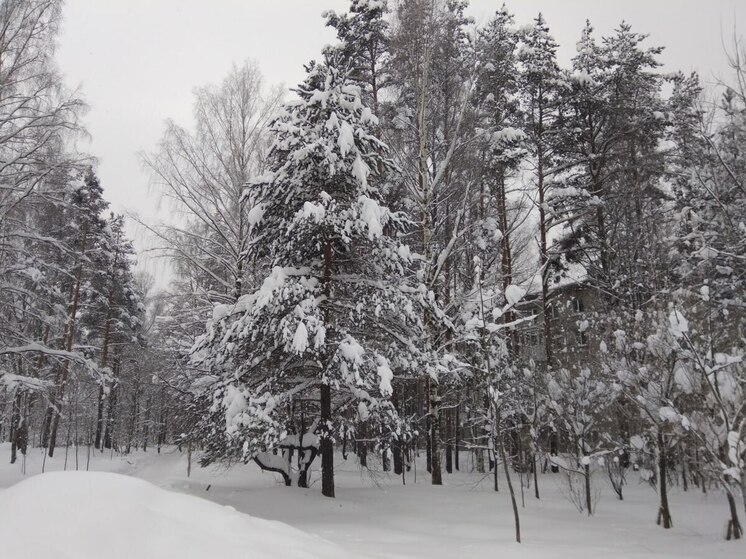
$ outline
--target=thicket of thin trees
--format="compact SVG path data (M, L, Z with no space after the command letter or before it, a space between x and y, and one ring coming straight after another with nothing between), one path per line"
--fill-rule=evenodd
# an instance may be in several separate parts
M669 529L676 519L666 494L671 482L706 492L716 487L727 497L728 538L742 537L738 510L746 511L746 311L746 62L740 41L730 50L731 80L705 92L696 75L662 72L659 47L624 23L603 38L589 24L579 32L578 51L567 68L559 64L550 28L542 16L521 27L504 6L480 29L467 15L467 2L439 0L352 0L348 13L323 15L339 39L308 63L306 80L286 96L264 85L259 70L250 63L235 67L220 86L196 91L193 129L168 122L159 150L143 157L156 189L169 201L170 219L145 225L176 272L171 288L155 295L132 271L132 251L117 216L107 218L99 184L83 157L65 151L83 105L63 89L53 70L52 41L59 8L52 2L4 2L2 54L27 51L17 68L3 64L0 115L2 161L0 253L3 434L25 453L26 445L114 448L124 451L172 442L198 452L202 463L250 461L279 474L287 485L308 486L310 466L320 461L323 495L334 497L334 454L405 477L417 455L424 453L432 484L465 467L506 478L520 540L517 486L533 482L534 497L541 498L538 471L551 468L566 479L568 497L582 513L594 514L598 477L607 477L620 500L631 468L638 469L659 493L658 524ZM568 286L584 293L585 301L567 299Z

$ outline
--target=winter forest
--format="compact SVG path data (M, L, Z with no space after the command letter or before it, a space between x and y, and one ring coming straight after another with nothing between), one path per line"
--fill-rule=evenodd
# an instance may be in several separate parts
M743 557L746 522L746 42L726 27L720 49L730 73L712 86L695 73L663 71L659 42L624 22L603 36L589 22L578 30L572 62L560 63L551 25L541 14L521 22L497 2L486 20L477 23L463 0L350 0L346 11L327 11L306 24L332 30L337 40L307 57L303 82L286 87L268 84L256 62L237 62L221 82L193 91L193 122L166 121L157 149L139 155L163 219L113 212L93 154L81 150L86 102L57 69L56 41L66 13L60 0L1 0L0 10L0 556L36 557L576 557ZM159 260L165 281L141 263Z

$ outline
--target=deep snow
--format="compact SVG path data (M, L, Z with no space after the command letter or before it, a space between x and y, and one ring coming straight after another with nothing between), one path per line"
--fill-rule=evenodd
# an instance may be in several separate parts
M32 476L3 492L0 498L0 539L4 556L28 559L159 559L163 558L196 559L230 558L273 559L280 557L291 559L343 559L349 555L335 545L279 522L258 519L200 498L161 489L141 479L114 473L75 471L64 471Z
M513 542L512 511L503 478L498 493L493 492L491 477L465 472L444 475L446 486L432 487L423 469L408 473L405 486L392 474L360 472L353 455L345 461L338 457L337 500L321 497L317 472L313 473L311 489L285 488L272 474L262 473L254 465L202 468L193 465L191 478L186 477L187 456L170 447L160 454L139 452L125 457L101 453L92 458L91 469L118 472L141 478L167 490L194 495L257 517L280 521L341 546L344 557L358 557L366 553L370 557L447 559L491 557L531 559L666 558L743 558L746 554L745 542L724 542L723 537L728 508L722 494L714 488L705 495L695 488L685 493L678 487L670 488L674 528L666 531L655 525L656 493L631 472L623 503L617 500L599 472L595 480L600 496L594 518L580 515L565 497L559 474L540 475L541 500L534 499L533 488L525 490L525 507L520 509L524 544ZM245 519L233 511L198 501L195 524L202 532L202 538L211 538L245 525L250 540L257 519ZM51 520L41 509L62 495L46 496L38 492L39 505L21 501L16 503L29 527L26 532L9 531L0 523L0 546L21 533L26 540L44 533L45 519ZM8 465L8 445L0 445L0 487L7 487L41 470L42 452L35 448L26 459L26 475L21 473L21 464ZM118 527L112 522L114 530L121 529L123 541L132 542L154 537L146 522ZM183 526L167 515L157 532L164 542L179 545ZM68 513L71 523L99 520L76 509ZM47 459L45 470L63 469L64 448L54 460ZM118 540L101 538L98 558L121 557L106 551L106 543ZM14 489L0 493L0 510L7 510ZM106 500L114 497L103 491L89 506L105 507ZM85 470L86 452L81 448L77 465ZM462 453L462 469L470 469L468 454ZM68 469L76 467L72 449L68 458ZM97 536L81 528L81 538ZM244 557L214 553L211 557ZM324 542L318 542L319 549L325 551ZM274 557L289 556L278 551ZM278 536L278 546L286 536Z

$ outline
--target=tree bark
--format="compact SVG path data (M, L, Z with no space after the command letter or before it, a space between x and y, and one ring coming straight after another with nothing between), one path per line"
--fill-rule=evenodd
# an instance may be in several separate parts
M726 537L727 540L734 539L740 539L743 534L743 530L739 520L735 499L731 491L726 491L726 496L728 500L729 510L731 517L728 523L728 527Z
M321 439L320 443L322 474L322 495L331 498L335 497L334 472L334 453L332 429L332 398L331 387L326 380L322 379L320 387L320 414L321 424L320 429ZM331 295L331 278L333 262L332 242L327 239L324 246L324 293L328 299Z
M11 452L10 461L11 465L15 463L17 456L17 450L19 446L19 435L21 419L21 408L23 395L22 390L18 389L12 403L12 407L10 427Z
M432 469L431 476L432 485L442 485L442 473L439 443L441 438L439 410L439 402L438 383L430 381L430 409L431 425L430 440Z
M659 491L660 500L657 524L662 526L665 530L672 527L672 520L669 507L667 492L667 456L663 434L659 432L657 436L658 455Z
M449 474L453 472L453 452L451 428L452 428L452 415L450 410L447 410L444 415L445 423L445 443L446 465L446 472Z
M585 492L585 497L586 503L587 513L590 517L593 513L592 506L591 483L591 479L590 464L584 464L583 467L584 476Z
M75 331L76 318L79 304L83 265L82 264L82 258L85 253L86 248L87 230L87 222L84 222L81 231L81 249L78 255L76 255L77 261L75 281L73 287L71 307L67 327L65 347L66 351L71 352L72 350ZM49 428L48 453L49 457L53 457L56 441L61 412L62 403L64 396L69 373L69 360L65 360L62 366L62 370L59 376L58 390L54 402L50 402L48 413L50 415Z
M331 387L327 384L322 384L320 392L321 428L321 438L320 445L321 449L322 485L322 495L333 498L335 496L333 442L331 430L332 406Z
M500 455L503 465L507 483L510 495L514 518L516 542L521 543L520 521L518 508L514 490L509 470L508 462L505 451L502 433L500 427L500 414L496 406L496 414L497 436Z
M97 407L97 420L94 445L97 449L101 448L101 444L103 425L103 420L105 400L105 389L104 391L103 381L99 388ZM110 336L111 307L110 302L107 306L107 311L105 321L101 360L101 367L106 368L108 361L108 352Z

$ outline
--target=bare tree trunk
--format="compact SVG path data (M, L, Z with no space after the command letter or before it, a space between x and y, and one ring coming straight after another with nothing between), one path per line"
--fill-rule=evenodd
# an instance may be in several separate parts
M83 265L82 264L82 258L86 249L87 227L87 222L84 222L81 231L80 244L81 242L81 250L76 256L77 260L76 273L72 296L72 303L67 326L65 348L67 352L71 352L74 340L76 319L79 304ZM64 396L69 373L69 360L65 360L62 366L62 370L59 376L59 380L57 392L54 402L50 402L51 418L49 425L48 454L53 458L61 412L61 408Z
M139 395L140 391L139 380L136 376L133 389L133 393L132 400L133 398L128 434L126 449L127 454L131 453L133 441L137 449L137 445L136 438L137 418L139 414ZM191 441L189 444L191 450Z
M367 427L365 422L361 422L358 428L358 435L356 439L356 451L359 461L361 467L367 467L367 455L368 449L367 436Z
M658 466L659 481L658 479L660 500L657 524L663 526L663 528L668 529L672 527L672 520L669 507L667 492L667 456L665 448L665 444L663 434L659 432L657 436Z
M99 387L97 407L97 421L95 435L95 448L102 448L101 445L105 399L105 393L103 381ZM108 359L108 352L110 336L111 307L109 303L107 306L107 312L105 320L104 332L101 359L101 365L104 369L107 365Z
M452 436L451 432L452 428L452 417L451 410L447 410L444 415L445 423L445 443L446 465L446 473L453 473L453 455Z
M320 403L321 437L320 443L322 474L322 495L333 498L335 494L334 473L334 451L331 425L332 421L332 399L331 388L328 383L322 382L320 389ZM330 293L330 281L333 263L332 244L327 240L324 247L324 291L327 298Z
M430 378L426 377L423 384L423 392L426 412L425 415L425 425L427 437L426 438L426 469L428 473L432 473L432 439L431 435L432 425L432 417L429 412L430 408L430 383L432 382Z
M17 389L15 397L13 398L12 405L10 428L9 434L11 442L11 450L10 463L15 464L17 457L17 453L21 416L22 393L21 389Z
M118 392L117 378L119 374L120 362L120 356L115 354L113 366L114 381L109 393L109 401L107 418L105 426L103 441L104 448L109 449L114 449L114 440L113 442L117 410Z
M144 452L146 452L148 443L149 436L150 420L150 410L152 402L152 396L149 396L146 403L145 414L142 435L142 447Z
M591 478L590 465L591 464L587 463L583 465L584 480L585 488L585 497L586 503L587 513L590 517L593 513L592 506L591 481Z
M743 530L739 520L735 499L731 491L726 491L726 495L728 502L729 510L731 517L729 521L726 536L726 540L736 539L740 539L743 534Z
M509 470L508 462L505 451L502 433L500 426L500 414L496 407L496 416L497 434L500 457L503 463L504 471L510 495L514 518L516 540L517 544L521 542L520 523L519 512L512 482Z
M322 495L329 497L335 497L334 471L334 454L332 434L329 427L332 419L332 406L331 387L327 384L322 384L320 391L321 433L321 440L320 445L321 449L322 469Z
M460 462L459 458L460 454L460 410L458 404L455 409L455 420L454 439L455 457L454 464L456 471L460 471Z
M439 443L441 438L440 425L439 408L440 402L437 383L430 381L430 408L429 412L431 417L431 433L430 431L432 469L431 476L432 485L442 485L442 473Z

